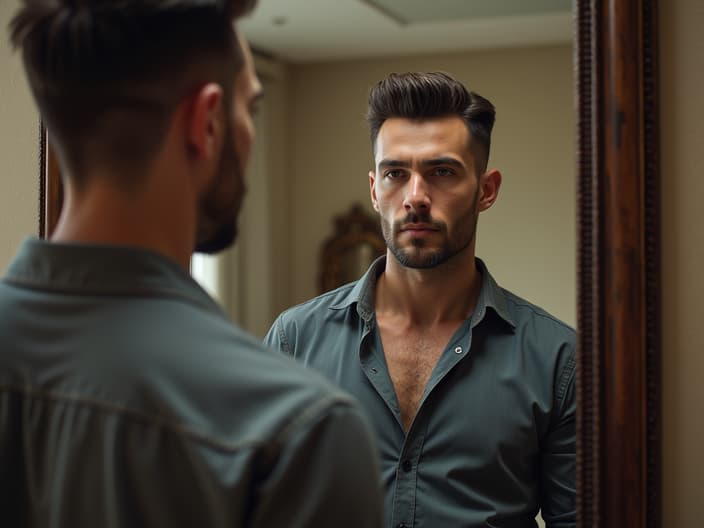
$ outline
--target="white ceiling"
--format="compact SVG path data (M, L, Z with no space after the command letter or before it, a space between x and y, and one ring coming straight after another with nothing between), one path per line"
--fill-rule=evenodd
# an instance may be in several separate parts
M260 0L253 14L240 22L239 26L257 51L290 62L298 63L345 59L504 47L543 45L568 43L572 41L572 25L571 0Z

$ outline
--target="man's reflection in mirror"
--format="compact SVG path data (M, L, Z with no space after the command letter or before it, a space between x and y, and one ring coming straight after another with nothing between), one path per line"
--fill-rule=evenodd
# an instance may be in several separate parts
M375 167L368 173L371 203L379 215L387 251L356 281L283 312L274 323L264 341L320 372L359 399L376 429L385 495L386 527L494 526L533 526L539 509L548 527L575 526L576 493L575 476L575 331L539 307L500 287L474 252L479 214L492 206L498 198L503 176L488 164L495 110L492 104L445 73L390 74L373 87L369 97L368 114Z

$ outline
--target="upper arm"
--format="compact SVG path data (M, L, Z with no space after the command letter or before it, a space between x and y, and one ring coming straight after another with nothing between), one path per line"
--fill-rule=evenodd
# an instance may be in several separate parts
M282 447L280 456L273 469L261 486L254 509L251 526L272 528L281 527L336 526L362 528L382 527L382 507L383 501L380 478L377 466L377 454L372 435L365 421L355 407L345 404L331 408L306 427L294 432Z
M263 339L263 343L267 346L276 350L278 350L290 355L292 354L292 352L283 322L283 313L277 317L277 318Z
M555 408L549 431L543 439L541 450L541 503L542 515L548 528L563 528L576 526L576 416L575 365L574 350L572 350L557 380Z

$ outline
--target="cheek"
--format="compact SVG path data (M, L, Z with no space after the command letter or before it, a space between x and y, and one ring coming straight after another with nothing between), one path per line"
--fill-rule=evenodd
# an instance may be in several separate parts
M238 155L242 162L246 164L250 154L254 140L255 132L254 125L247 109L236 105L236 109L234 119L234 146Z
M382 219L384 218L388 219L394 216L394 209L392 205L389 201L387 196L377 194L377 211Z
M237 132L235 138L236 147L240 156L245 162L248 158L254 141L254 129L250 120L245 120L245 122L241 122L237 128Z
M387 186L377 184L375 188L375 194L378 207L378 211L382 214L393 214L393 210L397 207L402 207L402 198L398 198L402 195L396 190Z

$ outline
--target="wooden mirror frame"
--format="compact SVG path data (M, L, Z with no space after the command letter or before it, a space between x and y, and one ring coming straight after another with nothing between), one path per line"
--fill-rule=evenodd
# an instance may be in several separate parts
M660 298L659 268L660 250L657 75L657 17L655 0L575 0L575 57L578 122L577 168L578 260L578 361L577 474L579 527L659 527L661 519ZM40 168L39 235L46 238L56 225L62 197L58 168L42 125L40 137Z
M577 1L575 56L578 116L578 431L577 485L579 522L581 527L659 527L661 520L660 298L659 271L660 248L657 71L657 17L655 0L625 0Z

